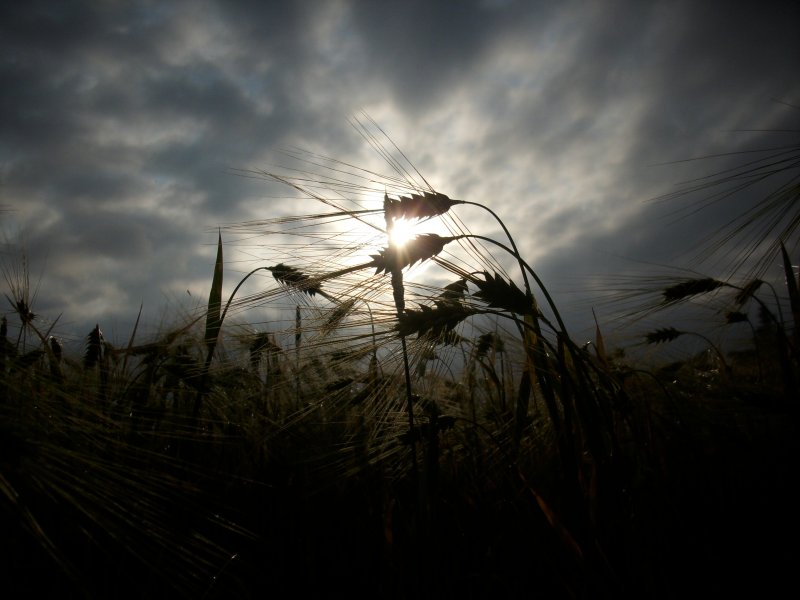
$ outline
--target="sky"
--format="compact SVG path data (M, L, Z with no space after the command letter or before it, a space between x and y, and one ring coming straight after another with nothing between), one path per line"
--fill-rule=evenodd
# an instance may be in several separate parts
M505 220L522 253L548 287L577 337L593 332L592 307L609 329L619 308L608 294L638 276L660 274L661 264L720 277L726 255L698 264L686 250L707 239L725 220L759 200L753 189L694 213L684 197L655 202L682 182L742 164L745 151L797 145L800 122L800 6L797 2L475 1L121 2L34 1L5 3L0 16L0 220L5 274L13 274L24 252L35 297L33 311L65 339L80 340L98 322L110 340L127 340L142 305L142 331L155 331L170 324L170 316L196 309L208 298L219 226L325 209L292 199L287 189L262 179L243 177L240 170L275 170L286 163L284 149L297 147L382 172L391 170L351 125L353 118L373 118L437 192L488 205ZM273 246L241 248L224 228L226 294L247 270L287 259L270 253ZM485 212L464 209L460 216L472 231L502 238L502 233ZM381 206L384 189L377 187L373 205ZM685 161L720 153L721 158ZM766 275L780 276L777 264ZM2 312L15 319L7 302Z

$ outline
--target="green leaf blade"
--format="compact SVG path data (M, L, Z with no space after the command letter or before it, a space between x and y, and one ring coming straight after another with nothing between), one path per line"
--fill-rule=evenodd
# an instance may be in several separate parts
M204 339L211 353L216 345L221 325L221 314L223 274L223 250L222 245L221 232L219 232L217 253L215 262L213 279L208 302L207 314Z

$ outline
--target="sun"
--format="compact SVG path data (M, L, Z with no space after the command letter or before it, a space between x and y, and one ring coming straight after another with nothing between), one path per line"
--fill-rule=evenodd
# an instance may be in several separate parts
M390 236L390 244L398 247L402 247L416 236L414 229L416 222L414 221L403 219L398 219L394 221Z

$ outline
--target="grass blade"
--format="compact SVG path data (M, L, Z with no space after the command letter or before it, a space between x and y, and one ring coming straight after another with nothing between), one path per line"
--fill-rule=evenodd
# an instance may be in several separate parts
M782 241L780 247L783 263L785 277L787 289L789 296L791 310L793 315L795 336L798 336L798 325L800 325L800 290L798 290L798 283L795 278L793 268L787 251Z
M223 270L223 253L221 235L221 231L218 238L218 246L214 269L213 279L209 297L204 338L210 354L212 353L216 345L221 325L220 313L222 298Z
M604 341L594 309L592 309L592 313L595 323L595 349L597 357L600 362L604 367L608 368L609 364Z

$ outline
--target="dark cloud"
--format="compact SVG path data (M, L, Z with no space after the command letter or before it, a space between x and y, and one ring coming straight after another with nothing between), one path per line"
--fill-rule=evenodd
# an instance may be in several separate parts
M388 82L392 100L407 110L424 111L434 103L447 103L453 101L449 93L452 88L461 87L494 44L498 31L504 25L513 24L514 6L492 10L478 2L453 3L397 0L388 2L355 2L352 8L354 28L361 39L368 58L367 75Z

